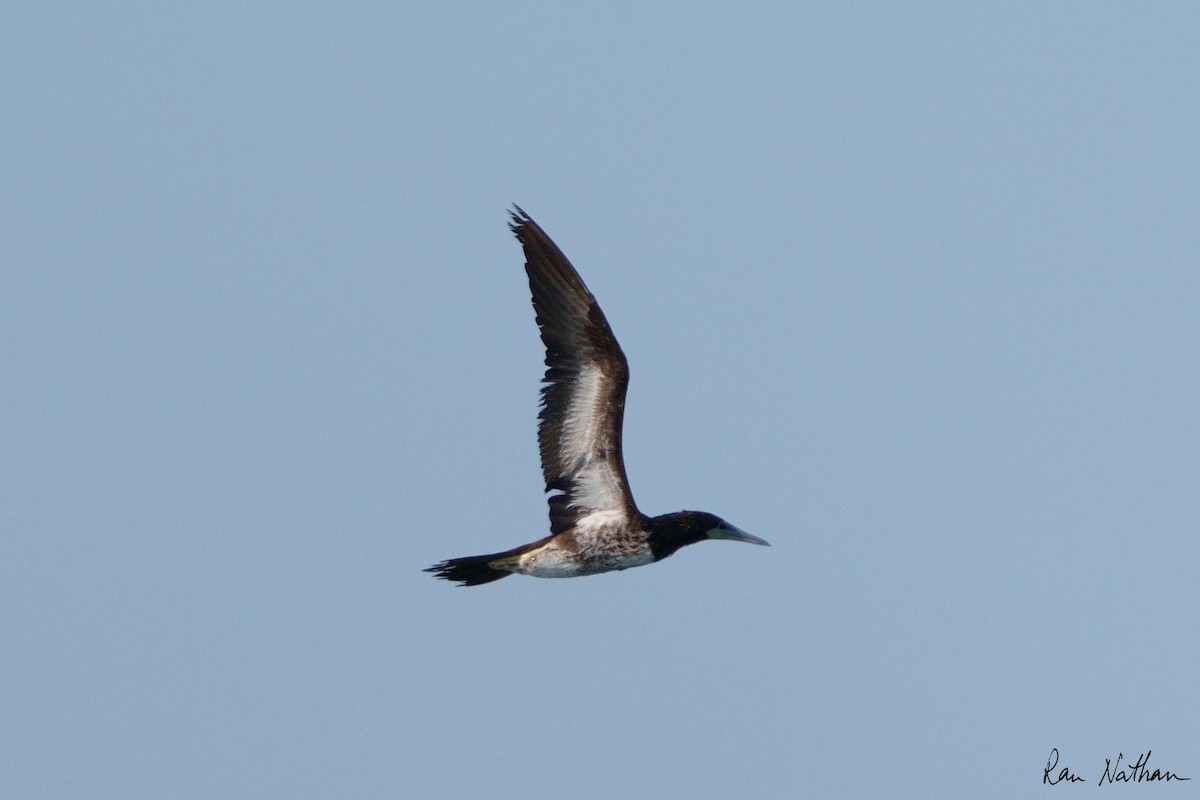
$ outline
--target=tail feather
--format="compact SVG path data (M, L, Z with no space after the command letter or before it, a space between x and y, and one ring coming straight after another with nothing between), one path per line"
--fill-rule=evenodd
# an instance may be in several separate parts
M506 551L487 555L465 557L446 560L424 570L442 579L457 582L463 586L473 586L489 583L514 574L512 570L501 567L515 565L520 556L545 544L553 537L547 537L541 540Z
M491 567L490 562L500 557L504 554L490 554L492 555L464 557L446 560L424 570L444 580L459 582L463 586L472 586L484 584L509 576L512 572Z

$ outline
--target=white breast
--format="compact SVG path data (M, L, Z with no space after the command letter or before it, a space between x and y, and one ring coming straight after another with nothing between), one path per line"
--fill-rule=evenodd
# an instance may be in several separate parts
M631 552L607 554L601 556L584 554L582 560L575 553L565 553L550 542L541 548L522 555L519 560L515 571L529 576L547 578L563 578L594 574L646 565L653 562L653 554L647 546Z

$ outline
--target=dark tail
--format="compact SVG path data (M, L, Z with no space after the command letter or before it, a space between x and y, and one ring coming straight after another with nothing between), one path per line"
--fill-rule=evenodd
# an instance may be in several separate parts
M494 568L489 564L505 554L490 554L492 555L464 557L446 560L424 570L444 580L459 582L463 586L472 586L484 584L509 576L513 572Z
M520 556L547 543L552 537L547 538L507 551L486 555L465 557L446 560L424 570L444 580L459 582L463 586L473 586L489 583L513 574L512 570L503 567L515 566Z

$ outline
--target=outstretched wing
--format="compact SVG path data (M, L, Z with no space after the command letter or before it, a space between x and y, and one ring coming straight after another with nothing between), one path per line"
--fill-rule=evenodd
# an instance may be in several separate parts
M629 375L627 362L597 302L566 257L540 227L518 207L511 214L510 228L523 246L536 318L547 353L538 438L547 492L556 492L548 498L552 535L569 529L591 514L630 519L638 514L627 483L621 445L624 404Z

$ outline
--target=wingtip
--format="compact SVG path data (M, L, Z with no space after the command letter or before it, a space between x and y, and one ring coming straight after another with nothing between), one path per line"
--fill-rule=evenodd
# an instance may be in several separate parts
M526 212L518 205L514 203L509 211L509 226L511 231L516 235L526 225L532 223L532 220Z

